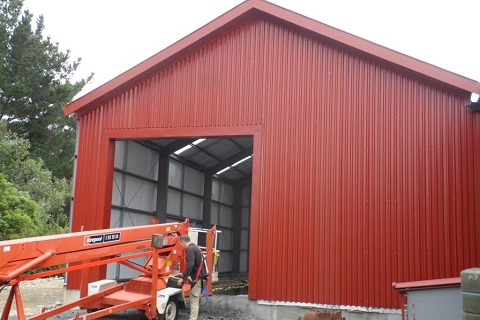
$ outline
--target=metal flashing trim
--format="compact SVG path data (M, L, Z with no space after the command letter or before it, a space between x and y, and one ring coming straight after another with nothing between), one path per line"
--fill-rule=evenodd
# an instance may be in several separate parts
M372 307L367 307L344 305L318 304L298 302L282 301L258 300L258 305L283 306L302 307L307 308L330 309L339 310L356 313L361 312L373 313L388 314L401 314L401 310L399 309L378 308Z
M392 283L392 287L396 290L401 292L406 291L419 290L423 290L436 288L455 287L460 286L461 282L460 277L453 278L437 279L432 280L414 281L410 282L396 283Z

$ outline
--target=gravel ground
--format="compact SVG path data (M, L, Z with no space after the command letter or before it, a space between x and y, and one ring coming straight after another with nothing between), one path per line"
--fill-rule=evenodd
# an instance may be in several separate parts
M222 306L201 305L198 320L236 320L240 319L245 320L261 320L253 316L237 310L232 310ZM145 320L146 318L141 312L132 309L109 316L100 319L108 319L115 320L113 319L138 320ZM76 309L69 311L53 317L50 319L65 320L74 318L77 314L82 315L87 313L83 310ZM189 320L189 310L187 305L187 310L180 310L178 320ZM8 320L15 320L18 318L12 315Z
M20 290L25 312L29 316L40 314L42 308L51 309L62 304L63 296L63 278L59 277L54 277L45 279L38 279L30 281L25 281L20 283ZM260 319L241 310L234 310L222 305L211 303L206 304L205 301L200 304L199 320L234 320L238 319L247 320L260 320ZM145 320L146 318L142 313L136 310L127 310L101 319ZM72 319L78 314L83 315L87 312L77 308L50 318L51 319L61 320ZM0 310L3 310L5 301L10 291L10 287L0 292ZM187 300L187 309L179 312L178 320L189 320L188 298ZM10 315L9 320L17 320L14 301Z

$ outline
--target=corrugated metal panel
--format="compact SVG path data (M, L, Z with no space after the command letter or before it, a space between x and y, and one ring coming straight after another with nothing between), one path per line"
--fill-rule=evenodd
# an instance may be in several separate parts
M77 156L76 179L75 183L73 207L73 221L71 221L71 231L75 232L101 229L105 227L104 220L106 218L104 212L97 209L97 203L99 191L99 176L106 173L101 173L101 153L103 108L99 108L79 118L81 129L78 133L79 146ZM68 274L67 289L79 288L80 284L80 272L72 272ZM90 273L90 278L92 281L98 279L101 269Z
M257 62L250 60L245 61L242 43L250 40L254 34L250 34L248 39L242 39L245 34L242 29L234 32L232 37L224 37L199 51L176 63L160 73L118 96L113 102L107 104L107 115L106 128L119 129L150 128L185 127L252 125L260 124L262 119L262 104L257 103L259 97L249 94L252 89L261 89L254 87L261 71L257 69Z
M271 300L290 301L314 301L323 303L386 307L400 307L390 287L393 281L430 279L456 276L462 268L477 264L480 258L474 244L479 242L472 228L476 223L474 212L480 210L474 199L474 187L480 184L479 175L469 163L473 161L473 150L479 149L478 130L480 118L467 111L465 98L428 85L395 71L273 25L265 25L265 39L269 45L266 57L268 72L266 87L277 88L265 107L264 158L261 211L263 220L259 242L269 245L259 247L258 257L266 257L256 269L274 270L258 278L257 296ZM285 286L283 275L287 275L292 284Z
M228 33L81 118L82 125L76 195L74 227L89 223L87 215L98 211L96 201L99 169L105 162L100 149L101 129L183 128L186 135L193 128L238 127L252 125L262 125L262 141L256 140L256 161L261 167L254 168L253 199L259 199L258 210L252 205L250 268L250 298L257 299L384 307L401 307L390 285L394 281L409 281L458 276L460 269L480 264L480 238L476 232L480 229L480 201L474 194L480 186L480 172L474 165L474 159L480 159L480 118L466 109L466 92L455 92L428 84L374 61L369 61L338 48L266 21L252 21Z

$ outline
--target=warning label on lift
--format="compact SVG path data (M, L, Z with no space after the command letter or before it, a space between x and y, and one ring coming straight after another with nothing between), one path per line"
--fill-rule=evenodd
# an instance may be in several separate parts
M91 245L108 242L119 241L120 239L120 231L116 233L101 234L97 235L85 236L84 241L84 245Z

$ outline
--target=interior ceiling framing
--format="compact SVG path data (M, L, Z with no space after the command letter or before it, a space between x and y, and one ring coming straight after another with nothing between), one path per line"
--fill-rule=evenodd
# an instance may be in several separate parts
M253 137L219 137L205 139L193 138L135 140L141 144L160 153L168 155L174 159L181 162L206 174L212 175L222 180L235 184L251 177L253 160Z

